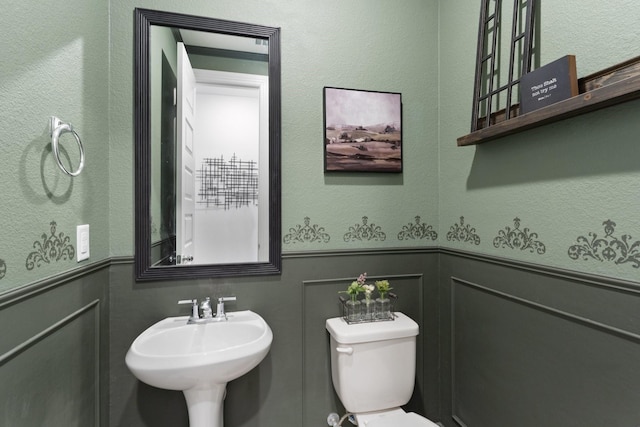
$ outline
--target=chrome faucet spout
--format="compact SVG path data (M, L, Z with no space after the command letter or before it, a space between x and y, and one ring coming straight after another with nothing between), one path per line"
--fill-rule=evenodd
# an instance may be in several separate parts
M200 305L200 307L202 311L202 319L210 319L213 317L212 310L210 302L210 297L206 297L206 298Z

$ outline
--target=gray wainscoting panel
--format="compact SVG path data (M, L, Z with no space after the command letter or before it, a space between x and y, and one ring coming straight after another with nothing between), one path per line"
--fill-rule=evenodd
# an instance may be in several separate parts
M0 383L7 399L3 399L2 419L5 426L44 426L99 425L99 388L100 380L99 363L100 359L99 348L99 301L96 300L38 334L28 339L0 357Z
M135 337L147 327L163 317L188 314L188 307L176 305L178 299L236 295L238 300L228 306L229 311L251 309L262 315L272 328L274 339L269 355L260 365L246 375L228 384L225 402L225 427L272 427L276 426L319 427L326 425L327 413L341 410L332 388L328 359L328 336L324 326L325 319L338 315L338 291L344 289L363 271L371 277L388 277L399 296L399 309L414 317L421 327L418 383L410 407L422 413L431 411L431 418L436 419L439 406L438 339L437 255L433 251L416 249L412 251L384 251L337 253L308 253L284 256L281 276L184 280L180 281L135 283L133 279L133 266L129 264L114 265L111 270L111 423L112 427L188 426L187 411L182 393L157 389L137 381L125 366L124 359L127 349Z
M108 285L107 268L97 272L86 272L86 276L73 279L54 280L40 286L35 286L30 292L16 296L10 295L0 296L0 410L0 425L25 427L38 426L64 427L73 426L108 426L108 328L108 300L106 292Z
M640 363L640 289L632 285L621 285L603 278L574 275L548 269L523 268L519 265L445 255L442 261L442 279L443 313L443 371L448 371L443 388L450 396L444 395L443 407L451 416L446 418L446 424L473 427L515 426L522 427L557 426L640 426Z
M450 250L392 250L341 253L310 253L285 256L281 276L164 282L139 284L134 281L132 260L105 263L0 295L0 426L111 426L116 427L188 426L186 407L182 393L157 389L138 382L124 365L124 355L136 335L157 320L170 315L187 314L188 307L176 306L177 299L210 296L237 295L238 301L229 306L230 311L251 309L263 315L274 331L274 343L265 361L245 376L229 384L225 408L226 427L323 426L328 412L343 410L331 384L328 338L323 321L340 313L336 294L365 270L371 278L389 278L399 296L398 309L413 317L420 325L416 391L408 407L448 427L553 427L640 426L640 284Z

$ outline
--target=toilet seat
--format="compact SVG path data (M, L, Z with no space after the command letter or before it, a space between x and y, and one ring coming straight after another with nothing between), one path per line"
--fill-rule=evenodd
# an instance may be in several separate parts
M391 415L378 417L365 424L365 427L400 427L398 426L407 427L438 427L438 425L415 413L412 412L408 413L396 413Z

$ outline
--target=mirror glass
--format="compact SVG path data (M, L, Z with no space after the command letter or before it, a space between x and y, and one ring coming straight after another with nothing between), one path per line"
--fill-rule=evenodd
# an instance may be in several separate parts
M280 269L280 104L279 28L136 8L136 76L136 273L138 280L265 274L277 274Z

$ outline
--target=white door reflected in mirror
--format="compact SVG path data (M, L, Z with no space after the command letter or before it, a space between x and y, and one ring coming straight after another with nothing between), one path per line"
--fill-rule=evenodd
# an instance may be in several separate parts
M177 46L178 77L177 94L177 127L178 143L176 161L178 173L176 187L176 241L178 260L180 265L192 262L194 254L195 202L195 170L196 166L195 153L195 138L197 102L196 93L196 78L187 53L183 43L179 42Z
M197 126L195 132L196 160L196 194L195 235L202 237L195 240L195 252L199 263L221 263L259 262L268 260L268 150L268 78L264 76L204 70L195 70L197 83L196 96Z

